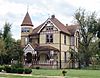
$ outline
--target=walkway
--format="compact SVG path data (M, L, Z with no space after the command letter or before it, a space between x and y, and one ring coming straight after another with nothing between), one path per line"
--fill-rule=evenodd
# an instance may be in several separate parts
M16 74L8 73L4 73L0 72L0 74L8 75L12 75L25 76L31 76L39 78L43 77L44 78L65 78L64 76L48 76L38 75L26 74ZM71 77L72 78L79 78L77 77ZM1 78L7 78L5 77L0 77ZM65 77L67 78L71 78L69 77Z

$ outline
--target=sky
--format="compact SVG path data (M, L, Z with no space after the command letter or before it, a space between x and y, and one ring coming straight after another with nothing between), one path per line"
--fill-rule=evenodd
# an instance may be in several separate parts
M42 23L48 18L52 15L54 14L56 18L60 20L63 24L73 24L74 22L74 18L73 18L75 11L79 8L83 8L87 10L87 11L91 11L92 12L96 11L96 12L99 17L100 13L100 0L0 0L0 30L4 31L3 30L3 27L5 23L5 22L9 22L12 25L11 28L12 37L16 39L16 40L21 38L20 37L21 33L20 35L21 26L20 26L25 16L27 11L28 11L31 18L32 22L34 26L34 28L38 26Z

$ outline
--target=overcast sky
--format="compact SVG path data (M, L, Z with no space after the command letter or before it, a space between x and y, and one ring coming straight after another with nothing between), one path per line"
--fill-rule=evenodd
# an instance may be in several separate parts
M32 22L34 26L35 27L39 25L43 22L49 17L53 14L55 14L55 17L59 19L62 23L67 24L73 24L73 16L76 10L81 7L82 8L83 8L89 11L96 11L99 16L100 14L100 0L0 0L0 29L2 29L4 24L6 23L4 22L10 22L8 23L12 24L12 28L11 29L13 38L18 39L20 39L20 26L27 11L27 6L29 6L28 11L32 20Z

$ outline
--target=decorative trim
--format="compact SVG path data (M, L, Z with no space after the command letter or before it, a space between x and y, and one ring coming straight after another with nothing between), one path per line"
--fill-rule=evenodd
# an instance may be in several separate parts
M33 47L29 44L28 44L24 47L23 51L25 51L29 45L31 47L33 51L34 51Z
M40 32L44 27L47 22L50 21L53 25L55 27L58 29L59 32L60 30L50 19L49 17L45 22L44 24L37 33L41 33Z
M61 59L61 33L60 31L60 35L59 38L60 36L59 41L60 45L59 48L60 52L59 53L59 64L60 62L59 66L60 70L62 68Z

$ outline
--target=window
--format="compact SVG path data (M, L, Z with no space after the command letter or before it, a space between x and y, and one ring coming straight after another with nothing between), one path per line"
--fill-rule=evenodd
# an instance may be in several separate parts
M66 44L66 35L64 35L64 44Z
M48 24L46 26L46 30L48 31L52 31L53 30L53 26L49 21Z
M49 31L53 30L53 26L48 26L47 25L46 30Z
M31 43L32 42L32 38L29 38L29 42Z
M21 32L29 32L29 28L22 28Z
M64 54L64 62L67 62L67 56L65 55L67 55L65 51Z
M74 44L74 40L75 42L74 37L73 35L71 38L71 44L73 47Z
M76 47L78 47L79 36L79 32L77 30L76 35L75 39L76 37Z
M53 43L53 34L47 34L46 37L46 43Z
M28 38L26 36L25 41L25 45L29 44L28 43Z
M78 38L76 36L76 48L78 45Z

